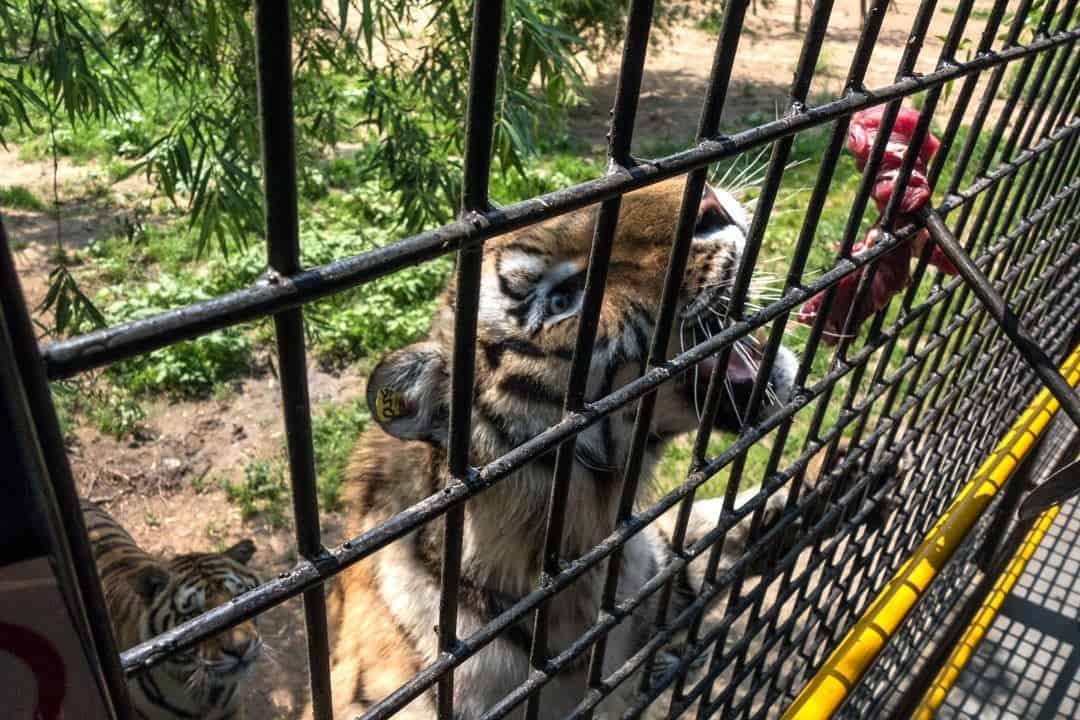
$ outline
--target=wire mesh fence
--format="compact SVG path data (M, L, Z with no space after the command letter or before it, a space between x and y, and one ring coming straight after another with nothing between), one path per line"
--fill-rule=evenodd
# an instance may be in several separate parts
M923 57L933 19L946 10L933 0L920 3L892 83L871 89L864 85L890 2L874 0L868 9L842 93L810 97L814 75L828 37L833 0L817 0L809 17L786 108L777 119L723 135L720 128L749 2L727 1L694 145L669 156L645 160L632 155L633 133L654 7L651 0L631 1L609 137L608 173L591 181L508 206L493 208L487 194L503 8L501 0L475 2L461 220L373 251L314 268L300 267L288 2L260 0L255 9L269 275L265 281L215 299L37 348L11 272L5 271L3 301L13 345L26 358L41 356L47 379L61 379L235 324L274 316L299 563L259 587L116 656L103 636L104 666L124 716L120 675L133 676L204 639L300 594L303 598L314 717L332 717L330 638L323 582L426 526L439 522L442 534L437 656L388 697L371 698L364 718L389 718L423 693L435 694L438 718L457 718L454 670L524 621L530 626L528 671L482 717L546 717L544 688L560 675L587 670L568 716L590 718L613 693L628 697L625 716L770 717L779 715L930 527L1043 382L1001 326L973 297L970 283L930 266L933 243L925 243L910 282L860 327L849 319L837 333L826 321L843 283L858 278L852 306L865 301L891 254L920 235L922 223L897 211L917 161L917 150L905 152L873 247L857 248L891 131L905 99L920 110L910 146L917 149L934 125L942 144L926 171L934 208L988 282L1018 313L1044 353L1060 361L1080 319L1080 115L1080 27L1075 25L1075 1L956 3L935 59ZM451 252L457 253L446 486L340 545L326 548L320 531L304 347L303 304ZM479 468L469 464L484 242L599 203L561 419ZM588 385L623 194L679 176L686 176L663 285L637 376L599 396ZM541 565L533 590L512 598L480 628L458 635L467 502L554 452ZM768 152L720 327L671 354L683 284L709 171L760 152ZM579 434L627 408L635 414L628 450L616 467L616 514L600 543L571 558L561 552ZM717 367L700 401L701 420L682 479L646 503L642 485L659 390L715 355ZM752 292L795 144L811 132L826 139L773 295L756 299ZM944 576L842 711L851 716L874 714L881 682L908 669L935 620L961 597L968 575ZM670 511L680 516L670 539L670 559L630 594L617 588L626 544ZM758 334L758 362L737 433L713 433L735 347ZM854 113L881 105L881 127L860 179L840 198L834 182ZM570 643L554 643L551 600L579 581L597 586L592 623ZM42 442L77 557L87 557L71 480L54 426ZM645 614L651 627L646 640L627 657L612 658L606 641L619 626ZM710 528L691 538L686 522L703 485L724 488ZM41 368L22 376L37 424L56 425ZM769 384L783 346L798 353L790 394L771 398ZM677 604L678 580L694 562L703 570L689 602ZM804 329L791 316L802 304L824 292L821 308ZM851 209L840 227L821 228L823 210L839 201ZM814 251L839 244L818 275L810 270ZM94 605L93 577L79 577L86 603ZM735 557L723 549L736 531L746 536ZM674 660L658 665L659 653L674 645Z

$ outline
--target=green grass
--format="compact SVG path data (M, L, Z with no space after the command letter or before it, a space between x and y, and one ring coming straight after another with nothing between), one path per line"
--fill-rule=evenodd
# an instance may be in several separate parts
M312 435L319 504L321 511L336 511L342 509L343 501L341 493L347 461L359 435L369 420L365 399L361 397L344 403L327 403L312 418ZM222 483L228 500L239 507L245 519L262 517L276 527L282 526L289 511L289 497L286 462L279 456L273 459L259 459L248 464L245 468L243 481Z
M223 484L227 499L238 506L244 519L260 517L274 527L281 527L286 523L290 493L285 476L285 467L282 461L264 459L248 464L245 469L244 478L238 482L227 482Z
M143 428L146 414L139 400L121 388L100 380L73 379L54 382L51 386L52 395L62 430L67 434L78 419L84 419L102 434L111 436L119 440L132 437Z
M722 24L723 10L716 8L710 10L694 24L696 28L706 32L715 34L720 32Z
M30 189L20 185L0 186L0 208L16 209L43 212L48 209L47 204L36 196Z
M312 430L319 498L321 509L331 511L340 509L342 505L341 488L348 457L359 435L369 420L369 416L365 399L361 397L342 404L327 403L313 419Z

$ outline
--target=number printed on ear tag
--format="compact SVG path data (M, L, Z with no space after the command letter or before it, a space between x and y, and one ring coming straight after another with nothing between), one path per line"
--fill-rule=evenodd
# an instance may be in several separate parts
M376 395L375 404L376 419L381 422L385 423L393 420L406 414L407 410L403 395L393 388L389 386L381 387Z

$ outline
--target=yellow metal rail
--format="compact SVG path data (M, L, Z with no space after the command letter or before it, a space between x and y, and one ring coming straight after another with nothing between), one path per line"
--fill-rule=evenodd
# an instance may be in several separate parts
M1044 388L1037 396L940 518L908 560L902 565L785 712L784 720L823 720L831 717L903 620L950 558L995 495L1022 460L1058 409L1058 401ZM1080 346L1077 346L1060 370L1072 387L1080 383Z
M1028 533L1022 545L1017 551L1006 570L1001 574L973 620L950 654L948 659L935 678L912 715L919 720L929 720L943 701L978 644L997 616L1003 602L1023 572L1029 560L1047 532L1060 508L1056 506L1045 511Z

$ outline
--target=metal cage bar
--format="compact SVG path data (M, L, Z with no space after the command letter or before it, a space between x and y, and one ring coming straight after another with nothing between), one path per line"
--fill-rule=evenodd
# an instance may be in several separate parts
M621 206L621 196L616 196L600 205L588 265L578 332L572 357L564 403L564 413L580 412L584 404L609 263ZM635 164L630 154L633 130L642 80L654 7L654 0L633 0L630 5L609 135L608 172L612 174L625 173ZM545 534L541 588L553 581L560 571L560 551L576 447L575 435L557 449ZM530 663L534 672L543 672L550 656L547 639L549 625L548 604L541 601L535 614ZM537 718L540 711L540 692L527 698L526 717Z
M502 0L477 0L474 6L461 211L463 219L475 223L480 222L480 214L489 210L488 185L503 7ZM477 328L483 248L471 244L458 250L454 340L451 368L451 392L448 452L451 478L460 483L468 479ZM457 618L464 523L464 503L447 509L445 517L438 632L440 653L447 653L457 646ZM451 720L455 717L453 672L451 668L439 678L436 699L439 720Z
M255 44L264 187L264 217L270 282L301 271L297 201L295 133L292 105L292 61L289 7L287 0L257 0L254 5ZM300 556L317 564L325 553L321 539L307 375L303 310L298 307L287 309L274 316L275 338L288 455L297 549ZM326 598L321 586L304 591L303 600L312 701L315 720L330 720L332 713Z

